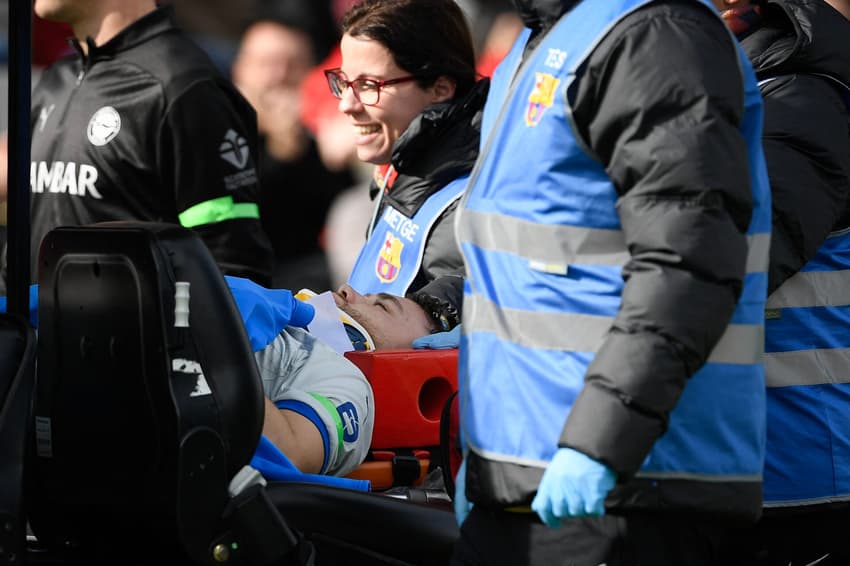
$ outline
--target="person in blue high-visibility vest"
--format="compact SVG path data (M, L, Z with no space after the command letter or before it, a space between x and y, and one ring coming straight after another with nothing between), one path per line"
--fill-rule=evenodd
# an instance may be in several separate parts
M764 514L756 529L746 534L747 550L741 550L742 563L754 566L813 564L826 566L850 564L850 423L850 225L850 40L850 0L770 0L752 3L742 0L717 1L727 22L740 40L760 80L765 110L763 141L773 200L774 229L771 241L765 328L767 403L767 447L764 474Z
M515 0L527 28L494 74L484 111L481 151L459 208L456 229L467 271L459 359L460 430L465 459L458 474L455 507L462 528L452 564L727 566L735 563L736 526L755 522L760 515L765 434L763 335L771 219L769 187L761 144L762 104L754 72L736 41L709 0Z
M330 92L339 99L339 109L350 122L358 160L375 165L375 174L368 190L375 206L366 231L366 238L346 282L361 293L391 293L399 296L421 291L461 310L463 263L454 234L454 214L478 152L480 123L490 79L476 76L474 41L463 10L454 0L363 0L352 5L341 20L340 68L325 70Z

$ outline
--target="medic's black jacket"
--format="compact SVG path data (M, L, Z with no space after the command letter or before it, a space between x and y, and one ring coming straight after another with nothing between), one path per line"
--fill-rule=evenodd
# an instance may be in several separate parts
M160 8L133 23L104 45L97 46L89 39L87 56L77 47L77 56L61 60L46 70L33 96L31 185L32 195L32 254L34 259L43 236L54 227L124 219L149 220L180 223L195 230L207 245L223 272L269 283L272 251L260 224L258 210L257 137L255 112L224 76L215 69L205 54L172 24L170 10ZM38 275L33 261L33 279Z

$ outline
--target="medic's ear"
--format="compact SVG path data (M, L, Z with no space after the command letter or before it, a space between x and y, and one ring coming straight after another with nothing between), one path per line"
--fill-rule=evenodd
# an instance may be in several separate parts
M433 94L433 98L432 103L442 102L453 98L456 90L456 84L454 80L447 76L443 75L438 77L431 87Z

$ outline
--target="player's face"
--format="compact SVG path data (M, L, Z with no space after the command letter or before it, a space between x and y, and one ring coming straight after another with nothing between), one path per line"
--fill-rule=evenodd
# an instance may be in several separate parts
M418 304L409 299L384 293L362 295L346 284L333 294L337 306L361 324L369 333L374 341L376 349L405 349L410 348L413 340L431 333L431 326L429 318Z

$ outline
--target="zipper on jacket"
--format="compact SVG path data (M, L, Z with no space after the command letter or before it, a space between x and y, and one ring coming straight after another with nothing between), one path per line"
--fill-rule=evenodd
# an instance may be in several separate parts
M73 87L65 98L61 114L58 118L56 125L57 128L62 126L73 103L78 90L92 66L92 50L96 47L93 40L90 37L86 39L87 53L82 49L82 46L78 40L74 39L68 40L71 46L79 57L81 67L76 76L75 83Z
M86 52L83 52L81 45L77 41L75 46L81 58L82 64L80 71L78 74L76 83L78 87L82 82L88 72L91 68L93 59L93 54L97 47L93 39L90 36L85 39L87 48Z

